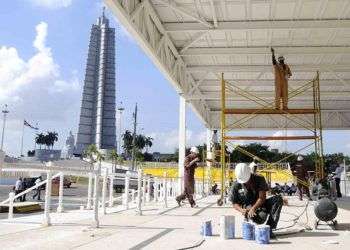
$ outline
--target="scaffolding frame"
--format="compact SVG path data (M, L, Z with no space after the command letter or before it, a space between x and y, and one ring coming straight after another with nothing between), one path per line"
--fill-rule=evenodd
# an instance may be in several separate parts
M268 169L273 167L279 163L286 160L295 154L314 145L315 159L315 177L318 179L324 179L324 173L323 142L320 92L319 73L317 70L316 76L310 81L288 93L288 101L312 88L313 96L313 108L283 109L275 109L275 100L269 102L260 97L253 94L241 88L230 83L224 79L224 73L221 73L221 149L221 196L219 200L223 200L224 196L226 159L225 155L226 143L230 144L236 149L242 153L251 157L255 157L259 162L265 164ZM304 136L252 136L226 136L227 132L232 131L236 128L242 129L246 123L260 115L268 115L272 119L272 115L279 115L308 131L312 135ZM276 162L270 163L247 151L237 145L232 145L231 140L289 140L293 141L302 140L312 140L313 142L301 148ZM247 99L260 106L256 109L235 109L226 107L226 92L227 90ZM239 114L244 116L233 123L227 126L226 116L230 115L232 116ZM306 187L309 183L295 177L286 169L281 172L286 175L294 178L300 183ZM313 115L313 121L311 122L297 116L303 114Z

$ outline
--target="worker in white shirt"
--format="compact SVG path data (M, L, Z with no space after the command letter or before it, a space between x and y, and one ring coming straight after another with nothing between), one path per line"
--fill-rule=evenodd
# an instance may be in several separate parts
M39 201L42 199L40 198L41 192L41 186L38 187L34 190L36 191L34 195L33 194L33 198L34 200L37 196L37 200ZM35 184L35 185L39 184L42 180L41 176L40 176L36 179Z
M253 160L249 165L250 169L251 169L251 173L255 174L257 171L257 166L258 168L257 162L258 164L258 158L254 157Z
M21 177L16 181L14 189L15 193L15 195L19 194L22 190L22 186L23 186L22 182L22 178ZM16 198L20 201L22 201L22 197L20 197Z
M340 189L340 185L341 175L344 169L342 168L344 167L339 164L338 164L337 168L335 170L334 175L336 186L337 196L338 198L342 197L341 191Z

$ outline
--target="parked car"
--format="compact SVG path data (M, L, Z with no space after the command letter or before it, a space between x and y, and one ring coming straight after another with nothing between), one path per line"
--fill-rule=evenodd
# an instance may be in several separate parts
M115 191L115 192L120 193L125 189L125 175L128 170L122 169L117 168L116 170L115 168L115 177L116 177L113 182L113 187ZM135 171L130 171L129 169L130 175L129 189L137 189L137 172Z
M65 176L64 175L63 185L64 187L69 188L71 187L72 182L70 178L71 177ZM60 179L60 177L57 177L53 179L53 183L59 183Z

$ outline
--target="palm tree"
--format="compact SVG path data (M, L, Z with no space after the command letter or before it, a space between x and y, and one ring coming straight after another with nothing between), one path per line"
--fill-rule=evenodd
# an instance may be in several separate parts
M36 144L38 144L40 149L41 149L41 145L45 144L45 135L42 133L39 134L38 133L35 139Z
M85 149L84 154L88 159L89 157L90 163L100 162L104 160L105 160L105 156L98 150L95 144L91 144Z
M153 138L149 137L147 137L145 138L146 152L148 152L148 149L152 147L153 143L152 140L153 142Z
M112 160L113 167L115 170L117 162L119 157L115 149L114 149L112 150L111 150L108 156L109 159Z

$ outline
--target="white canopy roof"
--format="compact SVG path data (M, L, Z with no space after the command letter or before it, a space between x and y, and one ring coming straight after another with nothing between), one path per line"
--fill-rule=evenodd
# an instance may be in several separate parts
M324 129L348 129L350 125L350 0L344 0L175 0L104 0L112 11L132 35L145 52L173 85L178 93L183 95L208 128L218 128L220 124L220 73L222 72L228 81L270 102L274 100L274 78L272 70L270 47L274 47L277 55L284 55L294 75L289 80L290 92L313 78L318 70L320 74L322 118ZM287 127L292 128L301 128L298 124L291 122L280 116L261 115L247 123L244 127L251 128L271 129ZM258 107L252 102L235 94L230 94L227 99L227 106L231 108L251 108ZM290 101L290 108L312 108L312 89ZM312 120L313 116L301 115L306 119Z

